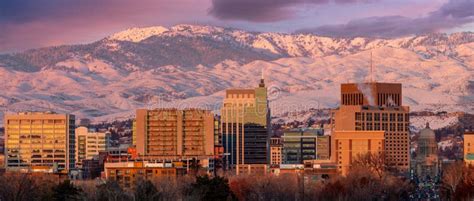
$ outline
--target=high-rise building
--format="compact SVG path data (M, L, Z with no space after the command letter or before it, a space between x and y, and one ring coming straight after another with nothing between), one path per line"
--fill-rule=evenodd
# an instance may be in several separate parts
M294 129L285 131L281 139L283 146L282 150L283 158L283 164L303 164L304 159L305 160L324 159L328 159L329 153L329 136L322 136L322 129ZM318 149L318 146L322 149L320 154ZM318 154L324 158L318 158Z
M463 138L464 136L464 162L467 164L474 165L474 132L465 132Z
M28 113L6 114L4 120L5 124L6 142L6 167L7 171L45 171L66 173L75 166L75 116L67 114L59 114L48 112L26 112Z
M433 179L439 175L439 166L440 166L438 158L438 145L436 141L436 137L434 131L430 128L428 122L426 127L420 131L420 135L418 139L418 147L416 151L415 166L415 170L417 177L421 180L429 179Z
M221 118L222 140L226 156L224 157L224 161L228 168L232 168L237 167L242 164L268 164L269 160L268 147L270 123L270 112L267 97L267 90L262 76L259 86L254 89L227 89L221 110Z
M336 163L338 167L338 171L343 175L347 175L353 161L362 156L369 153L382 156L384 153L384 131L336 131L331 135L332 143L332 152L331 156Z
M341 106L333 112L332 125L333 132L338 131L385 131L385 153L387 165L397 168L402 171L408 171L410 164L409 116L409 106L402 106L402 97L401 84L387 83L377 83L341 84Z
M99 152L104 151L110 146L110 142L111 134L110 132L98 132L90 130L86 127L81 126L75 129L76 138L75 143L76 141L76 151L75 155L76 159L76 167L82 167L82 161L86 159L88 160L93 158L95 156L99 155Z
M182 110L174 109L155 109L153 110L139 109L136 114L135 132L133 133L135 141L134 145L139 156L160 159L177 159L207 157L212 157L214 154L214 116L210 111L197 109L186 109Z
M272 137L270 140L270 165L278 165L282 164L282 158L283 160L282 153L282 147L281 138L279 137Z

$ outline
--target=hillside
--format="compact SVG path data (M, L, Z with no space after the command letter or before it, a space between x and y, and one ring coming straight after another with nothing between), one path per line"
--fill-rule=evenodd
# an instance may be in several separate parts
M382 82L403 82L404 104L409 105L413 111L459 111L474 113L474 33L437 34L391 39L347 38L331 38L305 34L260 33L208 26L178 25L170 28L161 27L135 28L114 34L91 44L62 46L30 50L21 53L0 55L0 91L0 106L3 111L10 112L25 110L52 110L76 114L80 118L90 118L96 121L106 121L133 116L133 110L137 108L174 106L185 107L203 107L217 111L225 89L233 87L256 87L262 68L269 88L272 111L275 116L307 111L313 108L329 108L338 106L339 83L364 81L369 73L370 52L373 53L376 80Z

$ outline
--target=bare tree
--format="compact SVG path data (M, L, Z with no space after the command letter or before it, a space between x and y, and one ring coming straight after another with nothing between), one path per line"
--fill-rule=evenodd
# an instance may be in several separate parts
M380 180L385 175L385 171L387 170L385 162L385 158L384 154L378 154L369 152L369 153L364 154L360 154L356 156L355 160L352 161L351 168L354 169L366 169L371 171L377 175Z
M457 162L455 163L450 165L446 167L444 171L442 180L443 186L449 190L449 195L453 195L455 194L458 187L461 183L465 174L465 166L463 162Z

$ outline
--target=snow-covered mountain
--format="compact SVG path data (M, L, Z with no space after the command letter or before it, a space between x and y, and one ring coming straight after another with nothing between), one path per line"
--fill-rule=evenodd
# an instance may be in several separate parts
M313 109L336 107L339 103L339 84L347 82L364 81L369 75L370 52L373 53L376 80L382 82L403 82L404 103L416 111L460 111L474 113L474 33L437 34L390 39L348 38L331 38L304 34L260 33L210 26L178 25L170 28L162 27L134 28L117 33L91 44L62 46L29 50L21 53L0 55L0 104L3 111L40 110L52 110L71 113L98 121L132 117L135 108L176 106L183 107L203 107L218 111L225 89L232 87L256 87L262 68L269 88L273 116L288 116Z

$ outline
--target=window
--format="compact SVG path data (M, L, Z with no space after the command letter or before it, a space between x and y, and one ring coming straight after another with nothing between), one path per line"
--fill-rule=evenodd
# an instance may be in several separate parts
M367 113L367 116L366 117L367 121L372 121L372 113Z

